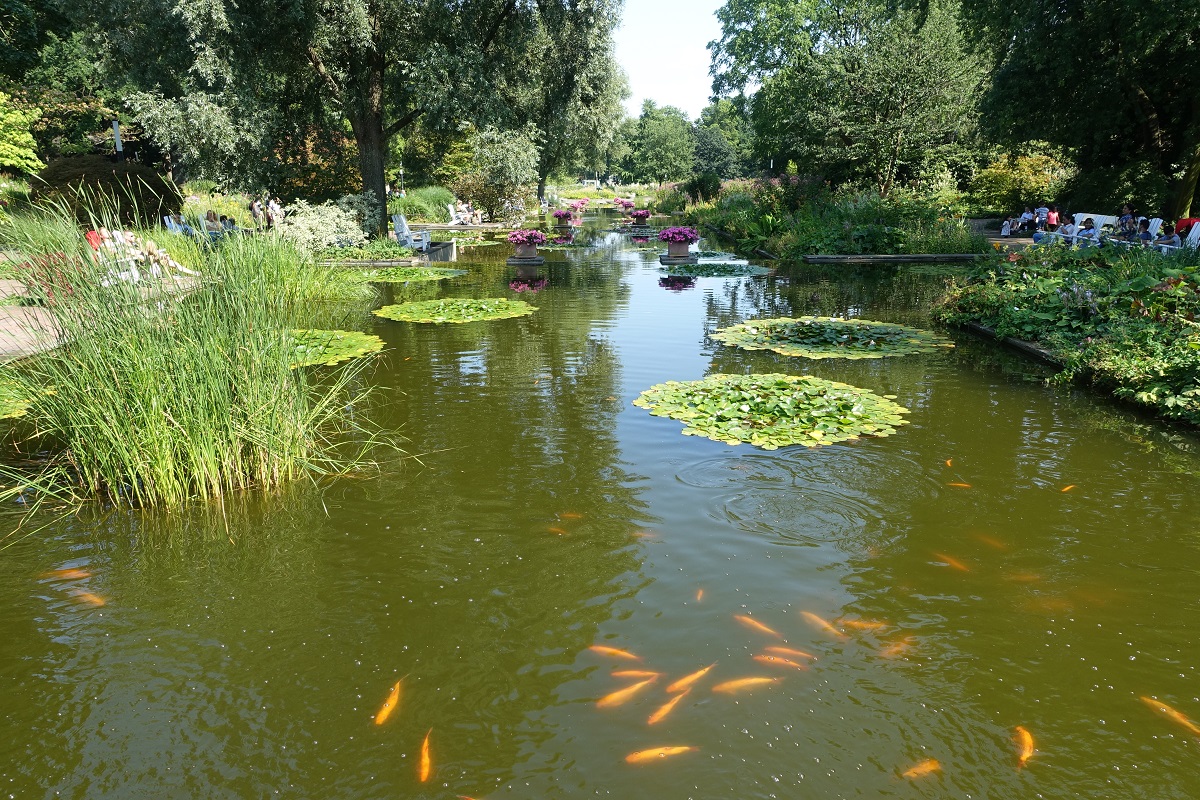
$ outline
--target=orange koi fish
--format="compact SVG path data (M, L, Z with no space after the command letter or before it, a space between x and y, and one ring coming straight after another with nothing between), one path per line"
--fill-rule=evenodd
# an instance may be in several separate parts
M693 684L701 678L716 665L715 663L681 678L669 685L666 689L667 693L672 693L688 689Z
M782 639L782 635L773 629L746 615L734 615L734 619L747 627Z
M552 526L547 528L547 531L554 534L562 536L563 535L567 535L568 532L564 529L557 527Z
M1035 573L1013 573L1005 577L1006 579L1012 582L1025 583L1033 583L1041 580L1041 576Z
M886 658L893 658L908 650L914 644L911 636L906 638L880 650L880 656Z
M639 682L607 695L598 700L596 706L602 708L607 708L622 705L638 693L651 684L655 682L656 678L651 678Z
M777 646L771 646L764 649L768 652L788 656L817 660L816 656L805 652L790 648Z
M953 466L952 462L952 458L950 458L945 460L945 466L947 467L951 467Z
M1187 729L1194 735L1200 736L1200 728L1185 715L1173 708L1161 702L1147 696L1143 696L1139 699L1154 710L1173 720Z
M1015 726L1016 740L1021 750L1019 757L1019 766L1024 767L1035 751L1035 745L1034 740L1030 732L1022 726Z
M611 647L596 645L592 645L588 649L602 655L638 661L642 661L642 658L628 651Z
M767 655L754 655L753 659L762 663L773 666L783 666L790 667L802 670L807 670L807 666L783 657Z
M696 596L696 601L698 602L702 601L704 594L704 589L702 588L697 591Z
M816 627L834 636L835 638L844 639L848 638L845 634L838 630L830 623L816 614L806 611L802 611L801 615Z
M72 596L79 601L97 607L105 606L107 601L103 598L93 593L81 591L73 591Z
M623 678L656 678L660 676L660 672L637 670L622 670L612 672L612 677Z
M941 764L935 759L928 759L914 766L902 774L903 778L916 779L941 770Z
M888 624L884 622L867 620L842 618L837 621L838 625L855 628L859 630L873 631L888 627Z
M376 725L382 725L388 718L398 705L401 693L401 686L403 678L395 683L388 697L375 716L374 720Z
M1076 487L1076 485L1072 484L1064 487L1059 492L1065 493L1070 491Z
M692 746L667 746L638 751L630 754L625 759L627 763L634 764L663 758L697 750L699 748Z
M674 697L658 709L649 717L648 722L649 726L655 724L664 718L672 711L676 704L689 694L691 690L687 689Z
M53 579L62 580L79 580L91 577L92 573L83 569L71 568L47 571L41 574L39 578L45 580Z
M981 533L974 534L974 538L983 543L998 550L1007 550L1009 545L989 535Z
M431 776L432 770L432 764L430 748L430 737L433 729L429 729L423 742L420 756L419 771L419 782L427 782Z
M938 559L954 569L965 572L969 572L971 570L964 563L954 558L939 552L934 552L933 555Z
M580 520L583 518L583 514L576 512L563 512L558 515L561 519L572 520Z
M782 678L753 677L749 677L725 682L717 685L712 688L712 692L731 693L758 686L777 684Z
M963 488L972 488L971 484L962 482L953 482L945 484L950 487Z

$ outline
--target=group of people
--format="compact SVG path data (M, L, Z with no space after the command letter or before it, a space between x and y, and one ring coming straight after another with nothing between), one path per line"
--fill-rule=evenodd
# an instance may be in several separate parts
M278 222L282 220L285 214L278 197L265 196L261 198L255 197L249 205L249 209L254 223L254 228L273 228Z
M1182 245L1181 234L1186 234L1192 224L1196 224L1200 219L1192 218L1180 220L1179 224L1165 222L1156 236L1150 230L1150 220L1139 216L1132 204L1125 204L1117 221L1115 230L1108 234L1102 234L1092 217L1086 218L1076 225L1074 218L1054 205L1043 204L1035 208L1026 207L1020 216L1004 217L1001 228L1001 237L1008 237L1023 232L1032 232L1033 242L1039 243L1052 234L1062 238L1070 244L1099 245L1111 240L1131 244L1178 247Z
M235 217L223 214L219 215L213 210L208 210L201 222L201 231L189 224L178 211L169 216L170 227L178 232L197 238L205 234L209 240L214 242L227 234L242 233L272 228L284 217L285 213L277 197L256 198L247 206L254 223L251 229L240 227Z

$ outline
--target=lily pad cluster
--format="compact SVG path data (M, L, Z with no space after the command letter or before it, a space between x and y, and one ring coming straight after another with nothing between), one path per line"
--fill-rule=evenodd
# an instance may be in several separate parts
M17 382L6 376L0 376L0 419L16 418L24 415L30 406L30 401Z
M332 365L380 351L384 345L383 340L377 336L355 331L308 329L291 330L291 336L294 343L293 367L320 365Z
M954 346L952 341L935 333L897 324L858 319L843 319L807 316L809 317L764 319L739 324L717 331L711 337L728 345L750 350L770 350L784 355L818 359L833 358L862 359L930 352Z
M869 436L887 436L908 421L902 417L909 412L891 399L854 386L813 377L778 374L739 375L717 374L698 381L684 382L671 381L653 386L635 400L634 405L648 409L652 415L668 417L685 423L684 434L700 436L733 445L748 443L770 451L789 444L813 447Z
M465 270L430 267L391 267L365 271L362 274L365 281L379 283L394 283L442 280L467 274Z
M530 315L537 309L524 301L501 298L470 299L465 297L406 303L386 306L373 312L377 316L400 321L440 324L445 323L462 323L520 317Z
M770 270L766 268L749 264L730 262L704 263L673 265L663 270L673 276L690 277L740 277L757 276L769 274Z

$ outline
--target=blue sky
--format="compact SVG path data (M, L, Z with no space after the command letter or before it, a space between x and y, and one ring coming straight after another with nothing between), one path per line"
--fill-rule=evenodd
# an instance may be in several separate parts
M633 95L625 104L630 116L639 116L643 99L652 99L659 105L672 105L682 109L693 120L707 104L711 90L710 57L705 44L719 37L720 28L714 12L723 5L723 0L626 0L622 24L615 33L616 57L627 75Z

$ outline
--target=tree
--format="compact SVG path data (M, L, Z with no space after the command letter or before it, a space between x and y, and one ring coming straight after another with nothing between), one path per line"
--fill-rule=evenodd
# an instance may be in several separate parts
M731 0L717 13L723 25L723 38L712 43L714 90L743 92L752 85L760 86L748 101L759 158L803 163L836 183L870 181L883 195L889 193L899 178L917 179L941 169L973 126L977 92L984 72L965 49L953 5L935 0L911 10L880 0L786 2L782 0Z
M14 169L21 172L34 173L40 170L44 166L36 154L36 144L29 128L37 118L37 114L19 110L11 104L9 96L0 91L0 169Z
M705 108L694 126L696 171L700 173L712 173L723 179L740 177L752 171L749 147L751 135L748 122L729 99L719 99Z
M505 204L516 205L520 199L523 188L533 183L538 177L539 152L533 141L533 131L527 132L503 131L490 127L471 135L467 144L472 153L471 165L455 183L455 193L478 206L493 220L500 219L503 215Z
M168 149L177 151L184 160L214 166L248 161L262 153L272 131L311 124L348 127L357 147L359 169L365 189L384 199L384 168L389 141L423 118L430 127L455 127L462 119L479 123L506 119L505 86L522 85L532 78L525 66L529 36L540 19L580 7L580 0L464 0L433 2L426 0L348 0L336 3L286 0L265 12L259 5L225 0L197 0L164 9L160 0L101 0L74 6L77 19L99 40L109 68L144 90L134 100L140 117L162 119L163 125L147 125Z
M1147 192L1157 185L1170 216L1186 216L1194 203L1200 171L1200 96L1193 83L1198 68L1197 47L1200 42L1200 6L1195 3L1150 3L1119 0L1103 3L1063 3L1056 0L1031 0L1014 13L1012 5L993 0L962 0L969 32L996 69L981 106L986 131L1010 145L1038 138L1073 150L1083 178L1120 195L1086 197L1118 206L1135 187L1120 176L1141 172Z
M632 173L637 180L662 182L683 179L693 172L695 144L691 132L691 125L683 111L670 106L659 107L651 100L645 100L639 120L630 158L632 162Z

